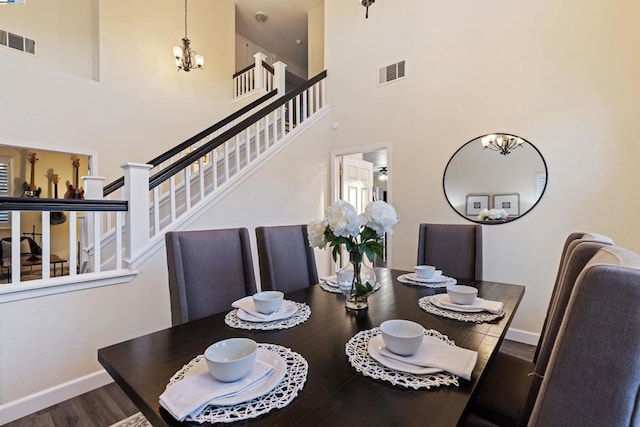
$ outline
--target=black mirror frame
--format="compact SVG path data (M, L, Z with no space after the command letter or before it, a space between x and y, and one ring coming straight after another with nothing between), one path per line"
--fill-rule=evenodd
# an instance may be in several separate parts
M548 185L549 177L548 168L544 157L540 151L536 146L526 139L514 134L506 132L491 132L469 140L455 151L448 161L443 173L442 186L445 198L452 209L459 215L466 220L476 223L486 225L498 225L511 222L521 218L526 215L536 207L544 195ZM447 194L445 185L447 169L448 169L451 162L460 151L468 145L475 141L481 141L483 137L488 136L489 135L510 135L518 137L533 148L539 155L542 161L546 178L544 187L539 197L536 201L527 211L520 215L502 220L483 221L472 219L458 211L451 203Z

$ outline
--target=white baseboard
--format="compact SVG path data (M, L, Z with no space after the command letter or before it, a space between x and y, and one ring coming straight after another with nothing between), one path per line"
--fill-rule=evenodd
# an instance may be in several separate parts
M507 332L505 337L506 339L526 344L530 345L537 346L540 336L540 334L527 331L520 330L518 329L510 328Z
M46 408L113 382L113 380L106 371L102 370L93 373L30 395L4 404L0 405L0 426Z

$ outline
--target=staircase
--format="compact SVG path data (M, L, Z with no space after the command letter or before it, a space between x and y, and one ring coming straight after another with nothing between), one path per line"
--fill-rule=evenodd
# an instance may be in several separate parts
M262 165L296 138L299 133L327 112L325 85L326 70L293 91L284 94L284 64L276 63L273 68L266 66L257 54L256 66L241 75L242 84L234 77L234 93L239 97L253 96L258 98L224 119L145 164L130 163L123 166L124 176L106 185L97 177L84 177L85 200L69 200L54 204L44 199L32 199L27 209L24 199L0 201L0 210L11 210L15 218L13 234L20 236L20 210L42 209L43 250L42 279L20 283L20 271L12 276L12 283L0 288L0 302L67 291L73 289L127 281L135 277L137 267L162 246L166 231L184 228L221 199ZM86 213L79 216L80 226L77 239L75 227L70 230L70 258L76 255L72 242L80 241L77 265L74 258L69 265L69 274L62 277L49 278L48 270L51 255L47 249L50 211L68 210L74 219L77 210ZM20 254L14 250L11 261L19 263Z

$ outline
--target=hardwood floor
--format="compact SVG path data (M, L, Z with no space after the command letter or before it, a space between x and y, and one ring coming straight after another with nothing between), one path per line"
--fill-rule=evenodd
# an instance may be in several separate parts
M5 425L4 427L66 427L70 426L89 427L107 427L139 411L114 382L105 386L35 413ZM532 360L536 347L516 342L505 340L500 348L501 352Z
M69 426L90 427L107 427L139 411L114 382L105 386L37 412L5 425L5 427L24 427L28 426L47 427L65 427Z

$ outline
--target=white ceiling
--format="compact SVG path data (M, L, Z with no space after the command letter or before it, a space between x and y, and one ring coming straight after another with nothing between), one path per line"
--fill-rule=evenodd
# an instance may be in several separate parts
M316 7L323 4L324 0L236 0L236 32L240 35L274 53L284 62L292 63L306 70L307 66L307 12ZM255 18L255 14L257 11L264 12L269 18L264 22L260 24ZM297 44L295 40L300 40L302 44Z

